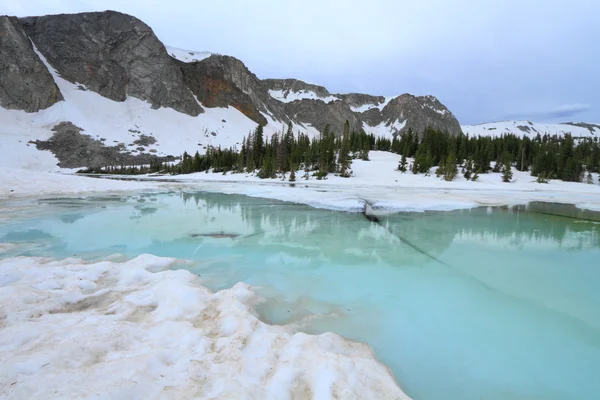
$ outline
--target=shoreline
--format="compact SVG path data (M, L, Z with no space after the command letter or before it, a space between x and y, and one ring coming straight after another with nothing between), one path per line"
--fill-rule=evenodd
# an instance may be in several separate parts
M340 178L320 181L312 179L308 181L300 180L293 183L274 180L244 179L240 173L227 175L198 173L185 176L123 176L119 175L83 176L61 172L38 172L26 171L23 177L28 182L34 177L40 178L43 184L15 182L22 171L12 171L13 179L9 180L0 172L0 181L8 190L0 193L0 201L5 202L52 197L90 196L96 194L123 195L144 192L160 192L172 190L236 194L303 204L316 208L353 212L362 212L365 202L370 203L374 211L380 213L403 212L442 211L466 209L482 206L504 206L523 205L533 202L569 204L590 211L600 211L600 185L572 184L581 186L579 191L570 191L563 187L544 185L540 188L515 186L499 187L469 181L469 187L460 182L439 182L433 177L422 177L430 180L429 186L408 186L401 184L390 185L374 183L367 185L358 180Z

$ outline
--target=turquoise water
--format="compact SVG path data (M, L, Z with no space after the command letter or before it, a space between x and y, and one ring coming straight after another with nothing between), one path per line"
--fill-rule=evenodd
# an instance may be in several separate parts
M83 199L52 199L1 205L0 242L18 242L23 245L3 256L20 255L62 257L76 256L93 261L116 253L132 256L147 253L193 260L186 268L201 276L206 286L218 291L241 280L255 286L268 301L258 306L259 317L272 324L291 324L296 330L313 333L330 331L371 344L380 360L390 367L403 389L415 399L597 399L600 391L600 223L571 217L598 218L593 214L583 214L571 208L548 205L507 208L486 208L449 212L403 213L382 217L379 224L370 222L359 214L314 209L306 206L241 196L200 193L167 193L119 197L91 197Z

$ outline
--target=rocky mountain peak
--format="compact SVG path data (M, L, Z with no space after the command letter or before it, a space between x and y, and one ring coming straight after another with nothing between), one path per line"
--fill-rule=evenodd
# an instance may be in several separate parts
M332 96L325 87L307 83L301 80L288 78L290 79L264 79L262 82L272 94L273 97L277 98L281 101L288 101L299 100L305 98L311 98L311 93L314 94L313 98L318 99L326 99Z
M52 66L57 70L64 79L84 85L88 89L115 101L125 101L129 95L149 102L154 108L168 107L190 115L197 115L203 111L183 82L182 72L172 61L165 48L148 25L133 16L111 11L86 13L54 15L24 18L20 20L25 32Z
M375 96L367 94L355 93L350 93L346 94L335 94L336 97L338 97L347 103L351 108L357 109L366 106L371 106L376 107L384 103L386 99L384 96Z
M35 111L47 107L62 99L60 91L32 44L62 78L114 101L123 102L130 96L149 102L153 108L167 107L195 117L204 112L203 107L235 108L255 123L270 124L276 130L291 122L308 131L314 128L321 131L327 123L338 133L347 119L353 129L362 129L377 135L401 134L409 129L421 134L428 126L457 134L461 128L452 113L433 96L414 96L406 94L393 98L358 93L332 94L327 88L295 79L260 79L246 67L241 60L228 56L171 48L171 55L147 24L132 16L112 11L90 13L53 15L18 19L5 17L0 18L0 103L3 107Z
M381 115L383 120L386 124L390 124L394 121L405 121L404 126L397 132L402 133L410 129L418 133L424 132L428 127L439 130L446 131L453 135L457 135L461 132L461 128L458 122L454 116L438 99L433 96L416 96L409 94L404 94L390 100L382 110Z

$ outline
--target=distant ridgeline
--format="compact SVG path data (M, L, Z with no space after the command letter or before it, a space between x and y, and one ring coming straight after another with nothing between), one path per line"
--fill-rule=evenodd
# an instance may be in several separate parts
M369 150L388 151L402 156L397 170L417 174L429 174L432 168L437 166L436 175L448 181L454 180L460 168L466 180L477 180L478 175L490 172L501 172L503 181L511 182L513 166L520 171L529 171L541 184L550 179L559 179L565 181L580 182L585 178L588 183L592 183L591 173L600 170L600 145L597 137L573 138L569 133L562 136L551 136L519 137L509 134L498 137L481 136L473 137L462 134L454 135L427 127L421 136L409 130L407 134L391 139L367 134L363 131L351 131L347 120L342 129L342 135L337 135L327 124L318 138L310 139L308 135L301 133L293 135L291 123L286 132L272 135L269 141L264 139L263 126L259 125L254 132L244 139L240 152L233 149L211 148L202 156L197 151L194 156L184 153L179 163L173 164L154 161L148 166L108 166L101 168L88 168L78 172L85 173L120 174L144 174L151 173L174 174L187 174L196 172L249 173L256 172L260 178L285 178L288 172L290 181L295 181L297 171L304 171L303 178L308 179L313 176L321 180L331 173L343 177L350 177L352 159L368 160Z

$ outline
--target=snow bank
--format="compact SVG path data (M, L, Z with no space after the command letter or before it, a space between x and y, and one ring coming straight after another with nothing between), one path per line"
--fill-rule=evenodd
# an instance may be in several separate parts
M177 181L184 189L246 195L305 204L318 208L349 211L362 211L365 201L371 203L378 212L416 211L465 209L480 206L491 206L525 204L534 201L574 204L587 209L600 209L600 175L593 174L594 184L579 183L550 180L548 184L540 184L527 172L521 172L513 169L513 182L504 183L500 173L481 174L476 182L468 181L460 174L451 183L435 176L435 166L428 175L397 172L400 156L389 152L371 151L369 155L371 161L353 160L351 167L352 178L343 178L330 174L323 181L311 176L309 180L303 179L304 171L296 171L296 182L292 183L280 178L263 180L252 174L225 174L200 173L160 178Z
M53 172L31 171L20 169L0 169L0 199L6 198L27 197L35 196L39 197L52 194L63 195L71 195L98 192L127 192L132 191L157 189L159 186L153 182L121 181L117 180L97 179L73 174L69 175L58 172ZM163 187L171 186L173 185L163 185Z
M393 140L393 134L401 131L406 125L407 120L399 120L397 119L393 121L382 122L378 125L374 126L370 126L365 122L362 123L363 129L366 133L375 135L377 137L386 137Z
M502 135L511 134L521 137L527 136L534 137L538 134L543 135L547 134L551 136L555 135L562 136L566 133L570 133L575 137L595 137L600 136L600 128L593 128L592 131L584 127L575 126L567 124L563 124L557 123L553 124L545 123L536 123L529 121L502 121L475 125L465 125L461 126L463 132L472 136L483 136L498 137Z
M381 111L389 102L390 101L396 97L394 96L388 96L390 97L385 97L385 100L381 103L376 104L372 103L367 103L357 107L352 106L350 107L352 111L361 113L369 110L373 108L377 108Z
M269 90L270 95L277 100L282 102L287 103L297 100L307 99L314 100L321 100L327 103L331 101L339 100L340 99L334 96L319 97L314 91L306 90L301 90L297 92L288 90Z
M84 194L90 192L128 192L138 190L173 190L206 191L274 199L304 204L319 208L348 211L362 211L365 201L372 203L378 212L448 210L487 206L524 204L534 201L573 204L585 209L600 210L600 175L593 174L594 184L567 182L552 180L547 184L539 184L529 173L513 170L513 183L503 183L500 173L481 174L477 182L467 181L460 173L452 183L436 177L433 167L430 176L396 171L401 156L392 153L376 151L370 151L370 161L352 160L352 178L343 178L330 174L325 180L318 180L312 176L307 180L303 179L304 171L299 170L296 174L297 181L293 184L288 181L289 173L285 179L260 179L254 174L242 174L200 173L171 176L129 176L125 179L141 179L143 182L93 178L55 173L9 169L0 169L0 198L38 197L46 195L63 195Z
M166 398L250 398L273 399L311 398L320 399L341 398L408 399L395 382L388 369L376 361L369 346L348 341L334 334L310 335L290 332L286 326L270 326L259 321L252 311L259 299L248 285L240 283L229 289L214 293L201 286L199 278L185 270L165 270L177 260L145 255L124 263L104 262L89 264L77 259L57 261L39 258L17 258L0 260L0 372L0 398L116 398L139 399Z
M166 49L168 54L174 58L180 61L188 63L200 61L209 57L213 54L205 51L193 51L181 49L174 47L167 46Z

